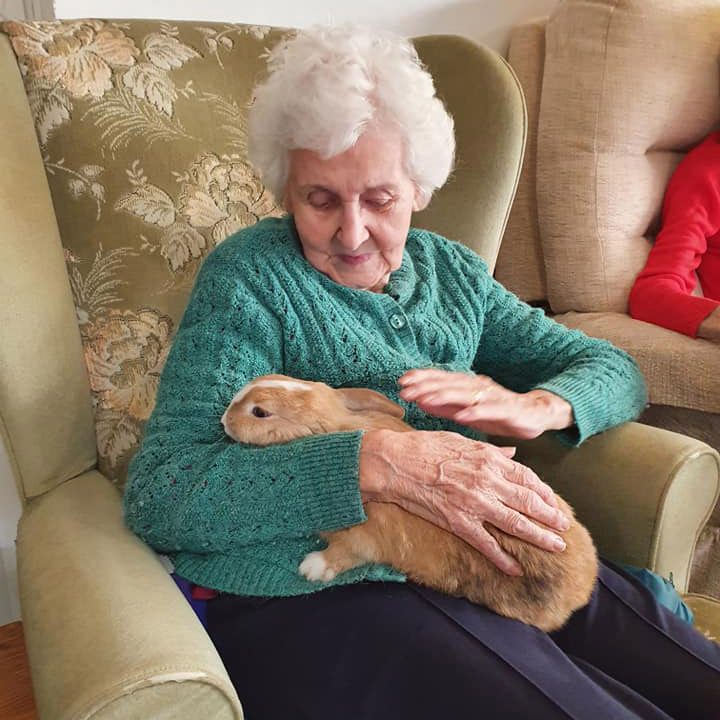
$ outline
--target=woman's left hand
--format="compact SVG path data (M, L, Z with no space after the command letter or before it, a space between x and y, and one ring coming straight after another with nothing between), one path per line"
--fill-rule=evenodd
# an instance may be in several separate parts
M574 421L572 408L569 403L557 395L545 390L533 390L526 393L515 393L486 376L434 369L415 369L407 372L398 380L402 388L400 396L403 400L416 403L421 409L429 414L448 419L488 434L526 439L535 438L547 430L570 428Z

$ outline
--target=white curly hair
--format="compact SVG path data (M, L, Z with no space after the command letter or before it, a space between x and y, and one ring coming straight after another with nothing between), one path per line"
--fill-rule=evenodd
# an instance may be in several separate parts
M405 146L405 169L418 191L424 207L435 191L445 183L453 167L455 150L454 123L440 99L436 97L432 77L422 64L412 44L406 39L389 32L352 25L340 27L312 27L282 40L268 53L268 77L255 87L253 102L248 112L249 159L259 172L265 184L279 201L283 199L289 168L289 152L294 149L312 150L325 159L340 154L352 147L371 124L389 123L398 128Z

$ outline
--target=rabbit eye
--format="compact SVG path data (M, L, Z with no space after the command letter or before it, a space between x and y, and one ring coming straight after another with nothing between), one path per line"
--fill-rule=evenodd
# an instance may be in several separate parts
M254 406L252 410L253 417L261 418L265 418L273 415L259 406Z

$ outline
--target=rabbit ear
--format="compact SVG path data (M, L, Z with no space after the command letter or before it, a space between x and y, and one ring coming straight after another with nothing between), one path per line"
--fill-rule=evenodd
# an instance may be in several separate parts
M339 394L347 409L353 412L373 411L385 413L398 418L403 418L405 411L400 405L392 401L382 394L372 390L361 388L340 388L335 391Z

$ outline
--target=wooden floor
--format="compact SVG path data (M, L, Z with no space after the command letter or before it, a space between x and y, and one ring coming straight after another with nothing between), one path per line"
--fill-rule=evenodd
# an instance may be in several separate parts
M0 719L5 720L38 720L33 700L29 671L26 658L22 623L18 622L0 627Z

